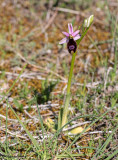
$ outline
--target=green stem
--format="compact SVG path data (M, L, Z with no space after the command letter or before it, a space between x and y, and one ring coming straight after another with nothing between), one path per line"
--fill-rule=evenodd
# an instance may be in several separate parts
M72 53L72 57L70 71L68 80L67 91L65 103L62 111L62 108L60 111L58 122L58 128L59 130L61 126L62 127L67 123L68 109L69 104L70 100L70 95L71 97L70 91L71 83L73 72L75 58L77 51L74 53ZM86 28L80 39L79 39L76 41L77 45L78 46L84 37L87 33L87 32L90 27L90 26L87 28Z
M62 122L61 127L63 127L67 122L68 108L70 100L70 91L71 83L73 72L74 64L76 53L77 52L73 53L72 52L72 57L70 71L68 80L67 91L65 103L63 110L62 118Z

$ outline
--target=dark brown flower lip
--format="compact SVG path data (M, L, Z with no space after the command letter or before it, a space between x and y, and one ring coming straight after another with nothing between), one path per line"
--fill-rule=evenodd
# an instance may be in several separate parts
M67 44L67 48L69 53L76 52L77 48L77 44L75 40L72 38L70 38Z

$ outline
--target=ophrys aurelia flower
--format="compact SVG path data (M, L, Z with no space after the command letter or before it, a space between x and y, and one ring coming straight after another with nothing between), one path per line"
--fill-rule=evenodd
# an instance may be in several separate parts
M76 52L77 47L76 40L80 39L80 37L81 37L79 33L81 31L77 30L74 32L73 31L73 27L71 23L68 23L68 27L69 33L67 32L62 32L66 37L62 39L59 43L60 44L68 43L67 44L67 46L69 53Z

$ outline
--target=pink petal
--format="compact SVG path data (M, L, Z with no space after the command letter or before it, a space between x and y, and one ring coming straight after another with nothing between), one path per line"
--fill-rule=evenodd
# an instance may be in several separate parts
M64 38L58 43L61 44L67 43L68 39L67 38Z
M72 35L74 38L77 34L78 36L78 33L81 31L79 30L76 31L72 33Z
M73 38L75 41L79 39L80 39L81 36L79 34L77 35Z
M69 33L65 32L61 32L67 37L69 37Z
M69 34L72 34L73 32L73 27L71 23L68 23L68 26Z

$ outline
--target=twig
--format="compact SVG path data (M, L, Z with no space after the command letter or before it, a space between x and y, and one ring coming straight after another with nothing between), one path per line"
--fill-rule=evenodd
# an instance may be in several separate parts
M11 132L7 129L7 133L13 136L14 136L24 139L28 139L26 137L16 134L18 133L15 134ZM2 131L6 132L6 129L0 128Z
M46 107L50 107L48 106L53 107L59 106L59 104L46 104L44 105L37 105L39 106L35 105L32 105L31 108L36 109L34 108L38 108L37 107L41 109L41 108L46 109L48 108ZM22 108L27 109L29 108L29 106L25 106Z
M42 80L46 80L47 78L42 77L37 74L39 73L35 73L31 72L32 73L24 73L19 77L21 78L34 79ZM13 76L16 77L20 74L10 72L5 72L4 74L9 76ZM54 79L49 79L47 80L56 82L58 80ZM61 80L60 82L61 82L65 83L66 81ZM2 74L2 71L0 71L0 74Z
M94 132L89 132L83 133L84 135L89 134L97 134L108 133L112 133L112 131L92 131Z
M42 24L42 26L44 26L43 30L40 32L38 33L40 34L34 35L37 37L44 33L45 33L45 32L50 26L53 22L57 15L57 10L50 19L48 23L46 24ZM30 29L30 30L25 36L18 39L17 40L16 42L18 42L22 39L26 37L32 33L37 32L35 31L40 31L42 29L39 27L35 28Z
M34 119L36 117L32 117L25 109L24 112L30 119Z
M70 127L63 129L63 131L68 131L75 128L86 124L91 123L91 121L87 121L85 122L84 122L73 125Z
M84 86L88 88L95 88L100 84L103 82L99 81L98 82L94 82L86 84L76 83L73 84L80 86Z
M77 14L79 14L83 16L83 17L87 17L85 13L77 11L70 9L58 7L53 7L53 9L58 11L70 13L79 15Z
M38 37L42 34L45 33L45 32L50 26L53 22L56 17L58 12L56 11L50 19L48 23L47 22L47 26L46 24L42 31L43 32L41 32L35 36ZM35 30L36 32L36 29Z
M106 43L112 43L114 39L110 39L106 40L100 41L93 42L95 43L90 44L89 48L92 48L96 45L100 45ZM117 41L118 39L118 38L116 39Z
M56 76L65 81L66 83L67 80L63 77L58 74L59 73L54 72L51 70L50 69L39 66L38 66L34 64L33 64L26 59L25 60L25 56L24 58L21 53L19 53L21 52L15 49L10 46L9 45L10 48L9 49L17 55L25 62L31 66L35 68L42 69L40 70L44 70L48 73L51 73Z
M9 121L19 122L17 121L19 120L7 118L8 122ZM6 116L5 116L1 114L0 113L0 117L6 120Z
M36 74L38 73L34 73L30 72L32 73L26 73L28 74L24 73L19 77L21 78L36 79L41 80L45 80L47 79L42 77L38 75ZM99 81L98 82L94 82L86 84L78 83L73 83L73 85L84 86L88 88L95 88L100 84L103 82ZM4 74L17 77L19 74L10 72L4 72ZM55 79L48 79L50 81L58 81ZM65 86L62 92L64 93L67 86ZM68 82L64 80L63 82L63 80L59 82L65 83ZM0 74L2 74L2 71L0 71Z
M77 11L65 8L55 7L53 9L58 11L70 13L83 16L83 17L87 18L88 16L88 15L82 12ZM100 20L96 18L95 17L95 21L98 23L103 25L105 23Z
M91 138L83 140L82 140L78 142L78 144L84 142L89 141L94 139L89 139ZM97 136L99 137L95 137L94 140L97 140L101 138L101 136ZM84 134L84 133L83 132L83 134Z

